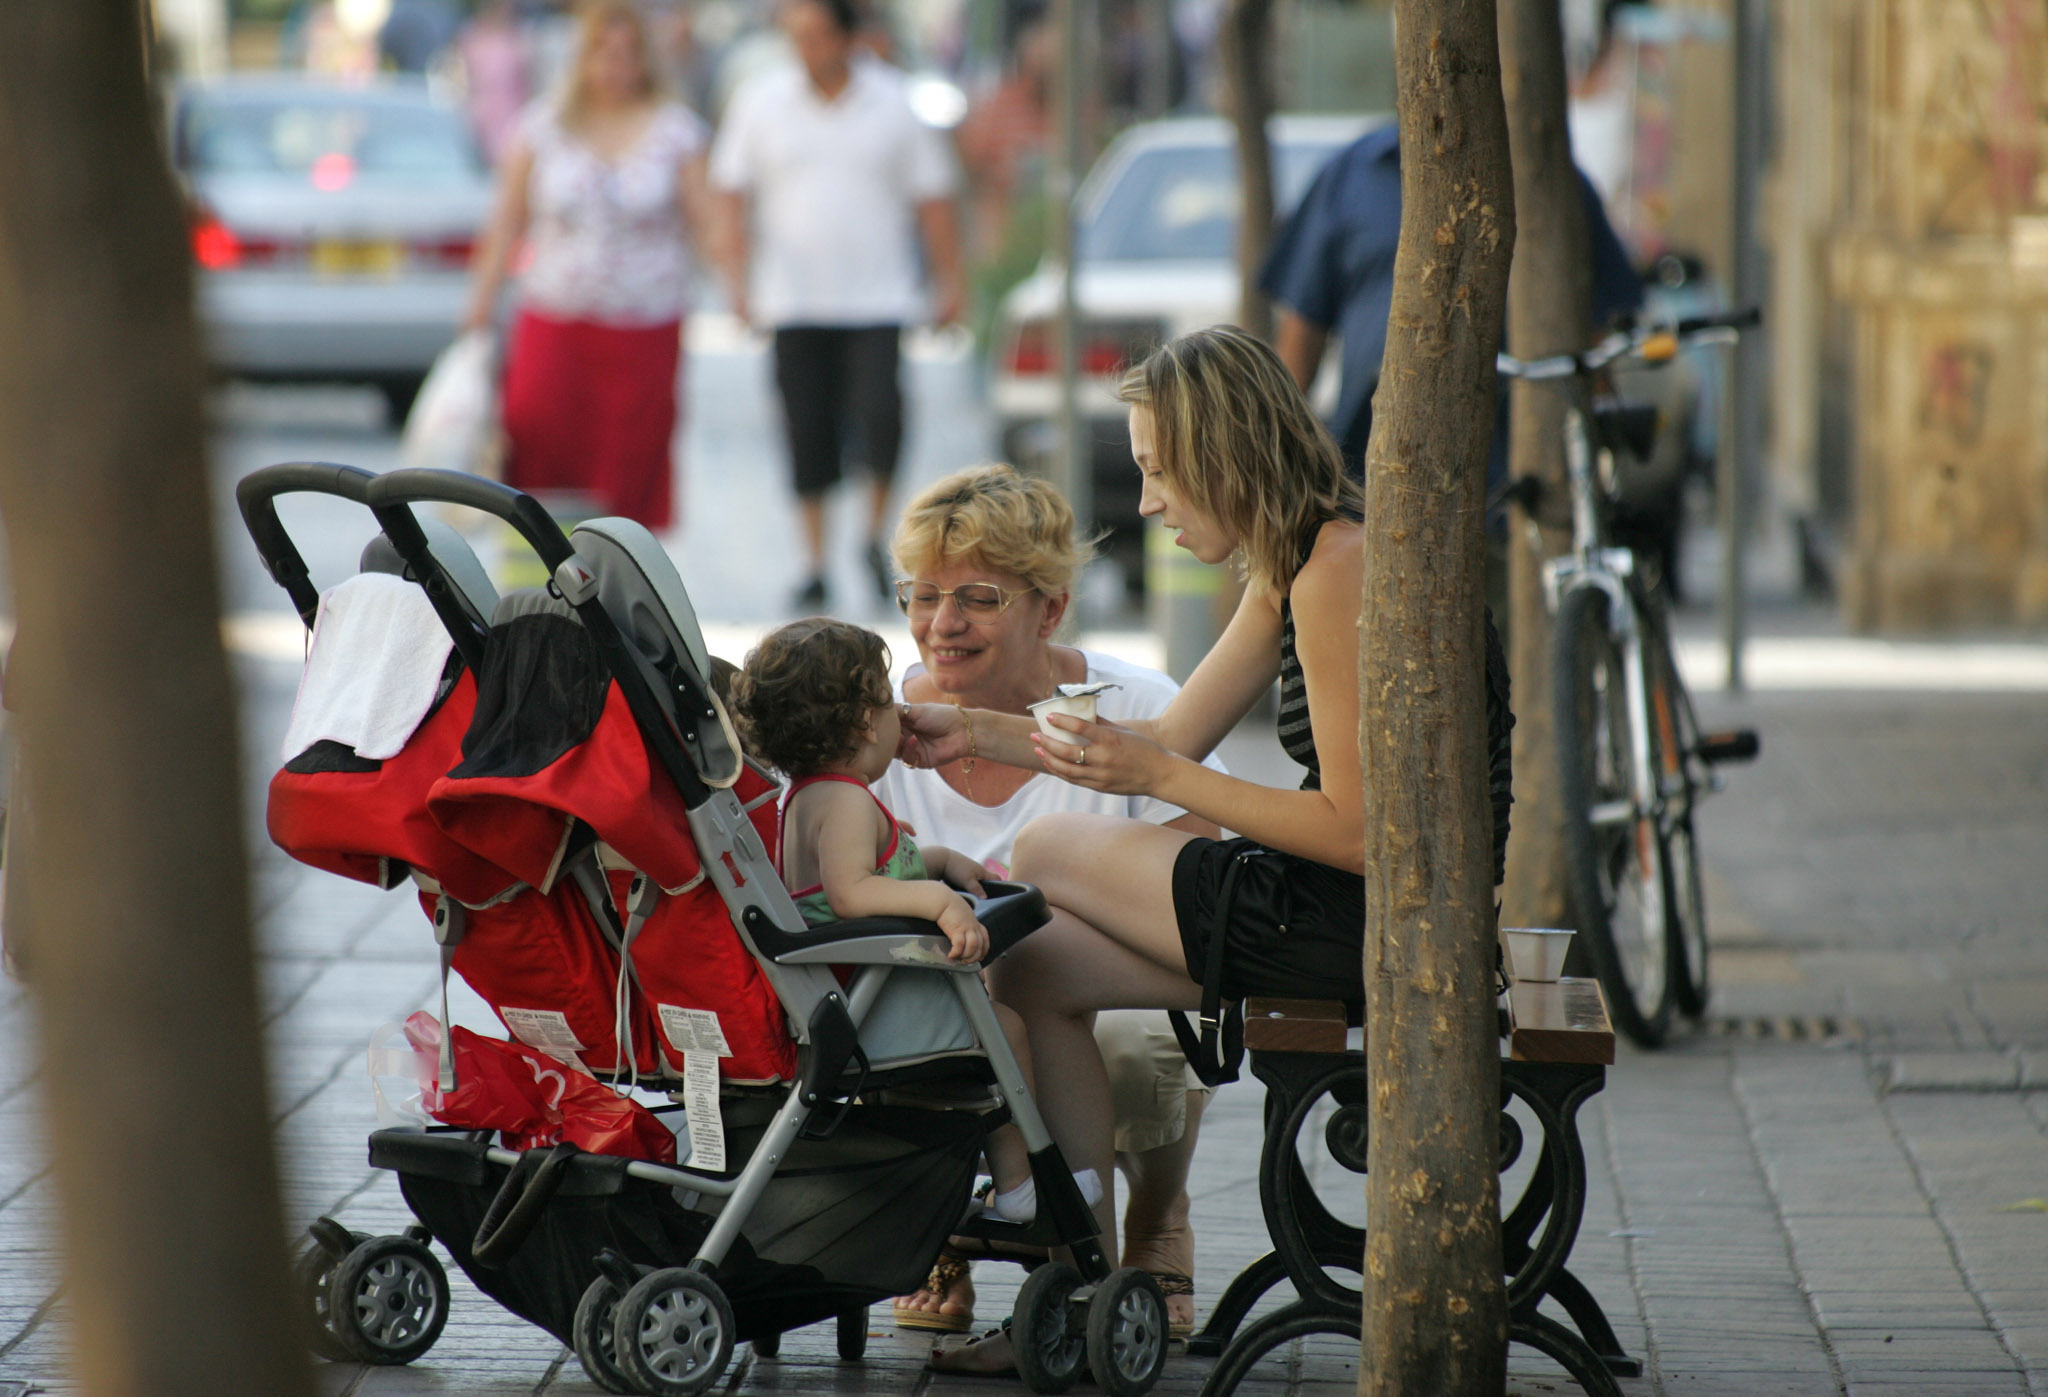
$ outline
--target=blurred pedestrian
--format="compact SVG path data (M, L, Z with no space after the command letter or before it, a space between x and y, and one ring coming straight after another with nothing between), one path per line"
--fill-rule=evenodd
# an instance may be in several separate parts
M378 52L384 64L401 73L424 74L457 36L462 26L462 21L451 0L393 0L378 36Z
M825 603L825 502L857 440L870 480L867 563L879 596L892 596L895 581L883 543L890 491L903 437L899 335L923 311L918 236L935 284L931 318L944 325L957 321L964 304L953 160L941 137L915 117L900 73L858 51L859 17L851 0L785 0L781 23L799 59L749 78L731 99L712 159L711 176L723 212L723 257L737 315L774 331L774 359L807 552L809 574L795 601L812 609Z
M1338 404L1329 424L1351 473L1360 475L1371 424L1372 404L1385 348L1402 207L1397 126L1391 122L1370 132L1329 160L1275 238L1261 277L1261 287L1278 305L1275 348L1304 392L1315 378L1331 333L1339 338L1342 370ZM1641 303L1641 286L1590 185L1580 173L1593 267L1593 322L1596 326Z
M570 78L560 98L530 108L505 155L498 204L477 258L467 328L489 326L514 249L524 237L529 248L504 376L503 413L507 443L506 480L525 490L585 493L597 507L661 531L673 523L672 446L677 424L682 330L693 272L692 245L709 209L704 173L707 132L693 112L663 96L644 22L632 4L611 0L584 10Z
M465 81L465 110L476 137L494 167L501 165L513 139L529 96L527 48L509 0L492 0L481 7L459 37L458 44Z

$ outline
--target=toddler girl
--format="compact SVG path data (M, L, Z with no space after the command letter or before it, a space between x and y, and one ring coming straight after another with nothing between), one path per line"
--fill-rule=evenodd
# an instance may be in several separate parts
M983 868L963 854L933 844L920 849L869 788L894 761L902 729L888 676L889 652L878 634L824 616L789 623L768 634L749 655L733 687L733 704L747 748L792 779L782 810L781 865L784 880L809 926L856 917L897 916L933 920L945 935L954 961L979 962L989 950L988 935L959 889L981 895ZM989 1211L1009 1222L1027 1222L1036 1216L1035 1188L1021 1134L1006 1125L989 1136L987 1151L995 1185ZM1028 1077L1030 1060L1020 1017L1000 1004L997 1013L1014 1054ZM1092 1170L1076 1178L1091 1207L1102 1196L1099 1176Z

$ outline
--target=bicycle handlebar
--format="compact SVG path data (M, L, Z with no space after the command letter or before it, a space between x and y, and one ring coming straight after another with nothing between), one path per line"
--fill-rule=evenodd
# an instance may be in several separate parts
M1525 360L1503 353L1497 355L1496 368L1501 376L1529 381L1559 380L1589 374L1632 355L1652 364L1667 362L1676 349L1685 345L1729 342L1736 332L1761 325L1762 313L1758 306L1740 309L1682 318L1673 325L1644 327L1608 336L1592 348L1577 354L1560 354ZM1661 341L1669 352L1652 357L1644 352Z

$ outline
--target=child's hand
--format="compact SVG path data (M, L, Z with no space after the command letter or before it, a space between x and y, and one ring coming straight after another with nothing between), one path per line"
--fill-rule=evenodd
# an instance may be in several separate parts
M935 919L951 945L949 960L965 963L979 962L988 954L990 944L987 932L963 900L949 893L947 897L948 904Z

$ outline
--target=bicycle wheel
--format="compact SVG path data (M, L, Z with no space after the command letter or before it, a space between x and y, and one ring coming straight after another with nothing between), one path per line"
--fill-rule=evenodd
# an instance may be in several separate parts
M1674 1005L1673 949L1666 935L1667 873L1663 835L1652 811L1637 808L1624 655L1612 631L1609 596L1593 586L1567 592L1559 608L1553 639L1553 701L1566 853L1579 933L1584 939L1616 1026L1642 1047L1662 1045Z
M1693 771L1691 755L1698 743L1697 723L1662 631L1646 639L1646 661L1654 678L1649 690L1653 744L1659 770L1661 798L1658 813L1668 873L1665 910L1672 949L1672 990L1677 1010L1695 1021L1704 1014L1709 998L1709 978L1707 928L1693 814L1699 786Z

